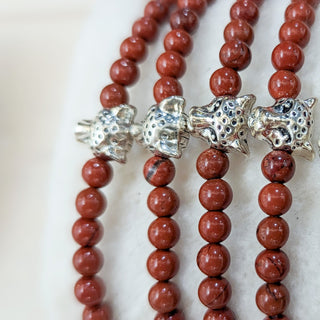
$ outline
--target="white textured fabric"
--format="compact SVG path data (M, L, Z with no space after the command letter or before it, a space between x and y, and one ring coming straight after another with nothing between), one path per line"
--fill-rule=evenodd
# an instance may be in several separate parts
M86 187L80 176L82 165L91 155L87 147L75 142L73 128L78 119L91 119L99 109L99 96L101 88L109 83L108 68L119 56L118 49L122 40L129 35L132 23L141 15L145 0L100 1L97 4L85 28L75 56L70 81L70 87L61 124L61 131L57 138L57 145L52 177L49 204L49 211L44 245L43 302L48 313L47 319L81 319L82 306L73 297L73 286L78 277L72 266L72 255L77 248L70 231L73 223L78 217L73 203L77 192ZM148 275L145 265L149 253L154 250L147 238L147 227L155 217L146 207L146 199L152 187L145 182L142 173L143 164L151 155L136 144L129 155L127 165L114 164L114 179L104 190L108 200L108 210L101 218L105 228L104 238L99 246L104 253L105 263L101 274L107 285L107 299L113 307L114 319L121 320L152 319L154 314L147 301L148 290L155 281ZM257 255L262 249L255 237L257 225L265 216L259 208L257 201L259 191L267 182L260 172L260 162L269 149L266 144L249 139L251 156L247 158L239 154L230 154L230 169L225 178L233 188L234 195L233 202L226 211L233 225L232 233L225 243L232 257L231 265L225 276L232 284L233 294L229 305L240 320L264 318L255 305L255 292L262 282L255 273L254 262ZM303 319L318 320L320 311L320 278L319 274L320 258L319 244L320 236L319 206L320 176L318 155L313 163L296 157L296 176L287 184L292 192L294 201L291 210L283 217L288 221L291 231L290 238L284 249L291 261L291 271L284 282L291 294L291 305L286 313L290 319ZM197 252L205 243L198 234L197 226L199 218L205 211L198 202L198 191L203 181L194 169L197 155L208 146L193 137L181 160L174 161L177 169L176 177L171 185L180 196L181 208L174 217L179 224L181 231L180 241L174 249L181 259L180 271L174 280L180 288L182 293L180 306L189 320L201 319L206 308L202 306L197 297L198 284L204 277L196 265ZM188 107L207 104L212 98L208 83L209 76L220 66L218 57L220 48L223 43L223 29L229 21L229 10L234 0L220 0L213 3L201 19L199 28L194 37L194 50L187 59L187 72L181 81ZM241 94L254 93L257 97L257 105L269 105L273 103L267 91L268 78L274 72L270 60L271 53L278 40L278 31L283 21L284 10L290 1L267 0L261 8L259 21L255 28L255 40L252 46L252 61L249 67L241 73L243 83ZM155 62L162 49L162 40L169 27L167 23L162 27L158 41L150 47L147 60L141 64L140 82L130 90L131 103L138 108L137 120L141 120L149 107L153 104L152 87L158 76L155 70ZM305 63L299 74L302 84L302 98L317 96L320 91L320 72L319 55L320 19L317 19L312 29L311 41L305 51ZM320 111L318 106L315 112L316 119L315 144L320 132L318 123Z

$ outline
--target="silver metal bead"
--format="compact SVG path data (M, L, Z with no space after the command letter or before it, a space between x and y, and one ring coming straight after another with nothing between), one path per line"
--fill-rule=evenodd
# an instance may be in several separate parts
M302 156L309 160L314 159L314 150L311 143L312 131L314 122L313 117L313 108L317 102L317 98L311 98L304 100L288 98L284 98L275 102L274 106L266 107L256 107L251 113L249 117L248 124L252 134L256 138L268 142L273 149L291 152L295 155Z
M84 120L78 123L75 132L76 137L78 141L88 144L91 148L95 156L108 159L112 159L122 163L126 163L126 155L131 149L133 142L133 138L130 133L130 128L134 120L136 113L136 108L129 105L121 105L108 109L102 109L97 115L94 120Z
M177 96L173 96L163 100L158 105L154 105L150 108L144 121L140 124L134 124L131 129L131 133L137 142L145 147L156 155L166 157L180 158L182 154L182 150L187 146L189 140L188 123L187 115L183 111L185 104L185 100L181 97Z
M247 121L249 113L256 99L254 95L243 95L245 96L237 97L223 96L215 98L210 104L200 107L192 107L189 113L189 128L192 135L200 138L208 142L210 146L226 152L234 150L247 154L249 153L249 150L247 142L247 134L248 132Z

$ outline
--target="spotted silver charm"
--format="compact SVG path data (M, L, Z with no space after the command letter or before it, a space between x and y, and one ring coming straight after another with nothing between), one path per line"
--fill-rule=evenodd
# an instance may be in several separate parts
M189 136L187 120L187 115L183 112L185 105L185 100L179 96L173 96L163 100L158 105L154 105L150 108L144 121L140 124L133 125L131 131L137 142L141 144L156 155L166 157L180 158L182 154L182 150L187 146L189 140Z
M189 113L189 128L192 135L198 137L208 142L210 146L227 152L234 150L247 154L249 153L249 150L247 142L247 134L248 132L247 121L249 113L255 101L255 96L251 95L243 95L245 96L237 97L224 96L216 97L210 104L200 107L192 107Z
M126 155L131 148L133 143L133 138L130 133L130 128L134 120L136 113L136 108L129 105L120 105L109 109L104 109L99 112L94 120L84 120L78 123L75 134L78 141L88 144L91 148L94 154L95 155L102 158L109 158L117 161L121 163L126 163Z
M312 131L314 122L313 117L313 108L317 102L317 98L311 98L304 100L288 98L284 98L275 102L274 106L266 107L256 107L249 116L248 126L249 125L252 135L258 139L268 142L273 149L291 152L296 155L304 157L309 160L314 159L314 150L311 143Z

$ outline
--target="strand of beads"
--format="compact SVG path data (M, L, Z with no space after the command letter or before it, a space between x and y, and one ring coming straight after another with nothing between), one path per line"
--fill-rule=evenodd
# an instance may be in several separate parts
M102 303L106 291L105 286L101 278L95 275L101 270L103 263L103 254L95 245L101 240L103 233L103 227L97 218L106 210L106 198L99 189L107 185L110 181L112 177L112 168L108 162L98 157L94 157L83 166L82 175L89 188L82 190L78 195L76 199L76 208L81 216L75 223L72 229L72 233L75 240L81 247L74 255L73 260L74 267L82 276L77 282L74 289L75 295L79 302L86 306L83 312L83 320L107 320L111 319L111 314L107 305ZM132 36L124 40L120 47L121 59L117 60L111 67L110 74L113 83L105 87L101 92L100 99L102 106L109 109L123 104L128 103L128 95L125 87L134 84L138 77L138 69L136 63L142 61L146 53L146 43L152 42L155 38L157 34L158 23L164 20L168 14L169 8L174 2L173 0L155 0L149 2L146 6L144 12L144 17L135 22L132 28Z

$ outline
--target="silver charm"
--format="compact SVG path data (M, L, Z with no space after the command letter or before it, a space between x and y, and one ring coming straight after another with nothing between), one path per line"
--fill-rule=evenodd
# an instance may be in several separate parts
M137 109L129 105L120 105L109 109L104 109L99 112L94 120L84 120L78 123L75 134L78 141L88 144L91 148L94 154L95 155L104 158L110 158L124 164L126 161L126 154L131 148L133 143L133 139L130 133L130 128L133 122Z
M247 131L248 133L247 121L248 115L255 101L255 96L251 95L244 95L246 96L236 97L223 96L215 98L210 104L200 107L192 107L189 113L189 126L191 134L208 142L210 146L227 152L234 150L247 154L249 153L249 150L247 142Z
M137 142L141 144L156 155L167 157L181 158L182 150L187 146L189 139L189 135L187 121L187 115L183 111L185 104L185 100L181 97L177 96L173 96L163 100L158 105L154 105L150 108L144 121L140 124L133 125L131 131Z
M317 101L316 97L303 100L288 98L284 98L275 102L274 106L266 107L258 107L254 109L249 117L248 125L249 125L252 135L258 139L263 140L269 143L273 149L287 151L310 160L314 159L314 150L311 143L313 123L313 108Z

